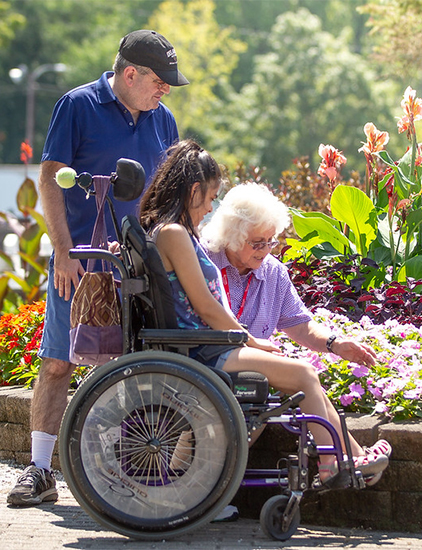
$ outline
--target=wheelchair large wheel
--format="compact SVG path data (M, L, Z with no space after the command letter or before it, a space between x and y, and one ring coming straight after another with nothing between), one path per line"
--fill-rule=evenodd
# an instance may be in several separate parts
M60 430L60 460L65 480L80 505L101 525L131 538L157 540L187 533L212 520L233 498L242 481L247 461L248 449L246 425L241 409L229 388L214 372L195 361L181 355L159 351L145 351L124 356L97 369L84 381L71 400L65 413Z

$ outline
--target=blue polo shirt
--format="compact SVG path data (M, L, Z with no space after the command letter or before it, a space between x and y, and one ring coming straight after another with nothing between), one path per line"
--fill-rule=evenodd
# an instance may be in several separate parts
M57 161L72 167L77 173L88 172L94 175L108 175L115 171L118 158L128 158L136 160L145 168L147 187L164 151L179 138L175 120L171 112L164 104L160 103L158 108L141 113L136 124L127 108L117 99L108 82L112 72L105 72L99 80L79 87L66 93L56 104L52 116L43 152L41 161ZM79 186L64 191L67 220L74 245L89 244L96 215L95 199L86 200L85 192ZM135 214L139 200L128 202L115 201L110 191L119 221L126 214ZM116 239L110 216L106 207L107 227L109 238Z

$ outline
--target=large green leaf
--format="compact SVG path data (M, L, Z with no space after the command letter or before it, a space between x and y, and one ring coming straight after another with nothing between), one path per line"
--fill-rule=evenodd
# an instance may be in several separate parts
M420 185L415 183L405 176L401 167L404 164L397 165L387 152L388 151L382 151L374 154L377 156L386 164L392 168L395 175L395 191L397 192L399 199L408 198L411 192L418 192L420 189Z
M324 217L317 215L312 216L309 212L303 215L297 213L293 215L293 223L296 232L301 239L305 239L308 235L312 234L312 245L315 246L327 242L331 243L332 246L342 254L353 252L353 244L336 226L335 220L332 220L326 216Z
M40 228L37 223L33 223L27 227L21 236L19 243L21 251L26 254L30 256L35 257L38 255L40 247L40 242L41 238L44 233Z
M332 195L330 205L333 216L338 220L346 224L353 232L355 236L355 242L357 251L365 258L370 244L376 237L376 213L374 205L367 195L359 189L351 186L338 185L335 189Z
M33 208L29 207L27 207L27 211L30 216L32 216L37 223L39 227L42 232L47 234L48 233L47 228L44 217L43 218L42 214L37 211Z
M35 208L38 198L35 184L33 180L29 178L26 178L20 187L18 191L16 199L19 210L26 216L29 215L28 208Z
M9 283L9 278L7 275L3 275L1 276L0 277L0 311L4 310L3 309L3 304L9 290L8 281Z
M422 280L422 256L415 256L404 263L399 272L397 278L398 282L406 282L406 279L409 277L413 278L417 280Z
M26 294L29 294L31 290L31 286L28 284L26 280L16 275L15 273L11 272L5 272L4 274L17 283L23 290Z
M326 221L332 225L340 231L342 230L341 225L337 220L330 217L322 212L311 211L311 212L304 211L297 209L293 208L289 208L289 210L292 215L292 216L297 215L303 217L308 217L313 218L317 217L321 218Z

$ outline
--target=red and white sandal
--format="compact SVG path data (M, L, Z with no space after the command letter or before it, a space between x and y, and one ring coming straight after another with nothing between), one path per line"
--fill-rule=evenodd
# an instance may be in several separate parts
M390 456L392 452L392 448L390 444L386 440L382 439L379 439L375 444L370 447L364 447L365 454L368 455L374 455L378 456L383 455L389 457L391 457Z
M355 469L361 471L363 476L370 476L378 474L384 471L388 465L389 461L388 456L381 454L367 454L353 458Z

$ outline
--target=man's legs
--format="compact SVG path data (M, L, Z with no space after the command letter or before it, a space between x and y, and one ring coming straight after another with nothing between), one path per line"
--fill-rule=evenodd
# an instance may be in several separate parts
M55 443L63 414L67 404L67 397L69 385L74 366L68 362L50 358L44 358L42 364L39 375L35 385L31 409L32 443L32 457L31 464L24 470L23 474L19 477L15 486L8 495L7 500L9 504L20 506L29 506L39 504L45 501L55 501L58 497L55 480L51 470L51 461Z
M50 358L46 358L42 360L42 365L35 385L31 411L31 429L34 430L48 433L53 435L57 435L59 430L62 417L67 404L67 398L71 377L75 366L68 362Z
M51 358L44 358L42 364L39 375L35 385L31 411L32 449L32 462L38 467L51 470L51 460L55 441L57 437L62 417L67 404L67 398L70 381L74 367L71 363Z
M39 352L42 362L38 378L35 384L31 410L32 461L19 478L16 485L10 492L7 499L8 503L20 506L34 505L47 500L56 500L58 496L54 477L51 471L51 460L61 421L67 402L68 389L74 365L69 362L69 339L70 311L71 301L66 301L60 297L54 286L54 261L51 257L48 282L46 310L44 323L43 336Z

